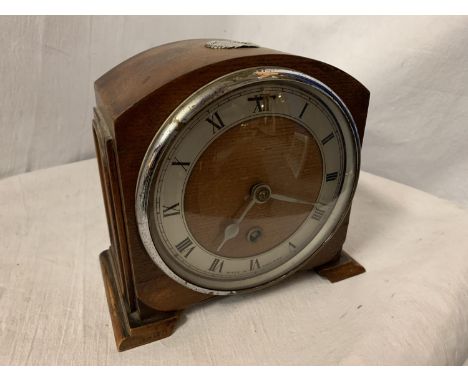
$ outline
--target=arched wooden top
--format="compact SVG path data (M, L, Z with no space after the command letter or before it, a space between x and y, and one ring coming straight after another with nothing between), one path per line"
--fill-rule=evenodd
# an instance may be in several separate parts
M117 119L141 101L177 79L183 78L181 85L189 91L183 93L187 96L195 90L194 85L198 87L226 73L247 67L267 65L289 67L311 75L329 86L343 98L346 92L340 92L340 88L349 88L357 98L368 102L369 93L365 87L348 74L332 66L319 61L264 48L209 49L205 45L210 39L194 39L170 43L147 50L128 59L107 72L95 82L95 86L97 106L109 125L113 127ZM353 103L343 99L351 110ZM356 124L360 127L360 123L356 120ZM358 109L362 110L362 103ZM354 111L350 110L354 117Z

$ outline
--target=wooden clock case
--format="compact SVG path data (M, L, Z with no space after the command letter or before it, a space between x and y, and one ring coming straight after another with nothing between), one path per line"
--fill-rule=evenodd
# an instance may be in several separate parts
M147 50L125 61L109 71L95 82L96 105L93 123L93 129L111 244L109 249L101 254L100 261L118 350L124 350L166 337L172 333L180 313L184 308L215 296L196 292L181 285L164 274L155 264L147 253L140 239L135 214L135 191L141 163L148 147L159 127L181 102L198 89L215 79L231 72L249 67L274 66L289 68L302 72L326 84L343 100L352 115L362 143L369 100L369 91L350 75L330 65L314 60L263 48L247 47L228 49L214 49L206 47L208 40L187 40L168 44ZM364 272L364 268L341 251L347 233L349 213L330 240L310 259L302 266L302 270L318 269L319 273L335 281Z

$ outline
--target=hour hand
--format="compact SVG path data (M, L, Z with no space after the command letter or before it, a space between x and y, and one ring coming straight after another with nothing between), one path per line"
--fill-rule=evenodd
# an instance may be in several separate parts
M239 223L235 222L226 227L223 240L219 246L218 245L217 251L219 252L225 243L229 240L235 237L236 237L239 232Z
M218 247L217 250L219 252L226 242L234 238L238 235L239 231L239 226L249 211L253 206L255 202L252 198L244 210L241 216L232 223L225 228L223 241L221 243Z
M274 199L287 202L302 204L309 205L314 205L315 203L302 200L298 199L283 195L277 194L271 194L270 198Z

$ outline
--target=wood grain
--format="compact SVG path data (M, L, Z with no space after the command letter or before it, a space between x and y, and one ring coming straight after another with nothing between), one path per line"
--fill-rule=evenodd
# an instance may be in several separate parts
M153 316L151 320L142 320L139 315L130 314L128 311L128 305L124 299L121 291L116 283L117 277L115 273L114 262L109 251L105 251L100 254L101 269L113 328L117 349L123 351L168 337L173 333L176 324L180 316L180 312L171 312L160 314L153 312Z
M117 173L116 164L116 157L113 142L109 132L101 122L99 115L95 109L95 118L93 121L93 133L101 181L104 202L106 207L106 213L109 229L112 251L110 252L113 257L114 271L116 278L115 283L120 292L129 312L134 311L136 307L131 267L126 239L122 210L122 205L120 199L120 188L117 177L111 175Z

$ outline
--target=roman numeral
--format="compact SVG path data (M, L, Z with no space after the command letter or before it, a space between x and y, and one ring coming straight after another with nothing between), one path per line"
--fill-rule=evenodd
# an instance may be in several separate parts
M181 161L175 157L174 160L173 162L172 160L172 165L181 166L187 173L187 167L191 166L190 165L190 162L185 162Z
M220 261L221 260L217 259L218 258L214 259L210 267L209 268L210 271L216 272L216 271L220 273L222 272L222 268L223 268L224 261Z
M166 217L180 214L179 203L176 203L176 204L169 206L163 206L163 217Z
M256 269L256 268L258 269L260 268L260 264L258 260L259 259L251 259L250 262L250 271L252 271Z
M215 112L212 118L206 118L206 121L212 125L212 129L213 133L214 134L225 126L225 125L218 113L219 112ZM215 120L216 118L216 122Z
M256 96L248 98L248 101L255 102L255 107L253 111L253 113L265 112L270 111L270 104L269 100L271 99L275 100L276 99L276 95L267 95L263 96L259 95L256 95Z
M309 105L307 102L306 102L299 115L299 117L301 120L306 110Z
M175 246L178 251L182 254L187 248L188 250L184 256L186 259L190 253L194 250L195 246L191 245L193 244L189 238L187 236L187 238L183 240Z
M263 97L261 96L254 96L256 97L252 97L248 98L248 101L255 101L256 103L256 105L254 109L253 113L255 113L263 111L264 107L264 105L260 102L263 101Z
M289 249L291 253L294 253L296 249L296 245L292 244L294 243L289 242Z
M317 207L314 211L311 217L311 218L316 220L319 221L323 216L325 212L325 211Z
M332 133L331 133L327 136L321 141L323 145L324 145L332 139L334 138L334 134Z
M332 181L336 180L338 176L338 172L334 172L326 174L326 182Z

